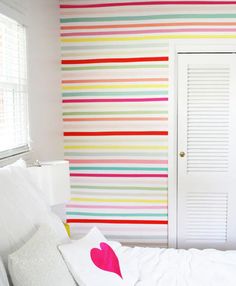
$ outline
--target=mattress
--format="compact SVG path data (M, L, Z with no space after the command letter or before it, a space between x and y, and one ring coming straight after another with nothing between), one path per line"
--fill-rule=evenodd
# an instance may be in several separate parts
M195 249L183 250L170 249L152 248L144 248L136 247L134 248L122 247L122 251L133 259L137 258L140 276L136 286L215 286L236 286L236 251L218 251L213 249L199 250Z

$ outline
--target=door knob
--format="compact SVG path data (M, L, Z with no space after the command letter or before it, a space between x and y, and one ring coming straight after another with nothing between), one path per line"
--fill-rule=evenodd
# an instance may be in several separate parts
M179 154L180 157L185 157L185 152L181 151Z

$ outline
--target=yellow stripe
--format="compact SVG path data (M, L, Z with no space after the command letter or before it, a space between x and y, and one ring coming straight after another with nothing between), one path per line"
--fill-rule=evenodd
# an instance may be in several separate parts
M140 84L133 84L127 85L123 84L125 85L91 85L83 86L84 85L77 86L64 86L63 85L62 90L79 90L96 89L117 89L122 88L120 89L129 88L168 88L168 85L166 84L144 84L138 85Z
M107 199L89 198L74 198L70 199L73 201L88 202L122 202L127 203L131 202L140 203L152 203L167 204L167 200L161 200L143 199Z
M236 34L232 35L222 34L224 35L211 35L207 34L197 35L191 34L193 35L157 35L147 36L149 35L144 36L140 36L120 37L108 37L78 38L61 38L61 42L65 43L72 42L70 43L83 42L98 42L103 41L101 42L108 41L126 41L149 40L170 39L217 39L221 38L226 39L234 39L236 38Z
M106 146L88 145L84 145L86 146L81 145L77 146L64 146L64 149L127 149L144 150L168 150L168 147L166 146L115 146L109 145L111 146Z

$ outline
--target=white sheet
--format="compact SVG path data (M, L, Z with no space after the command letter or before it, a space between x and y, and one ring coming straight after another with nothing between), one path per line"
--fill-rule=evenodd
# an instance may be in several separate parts
M139 271L140 275L139 280L134 286L236 286L236 251L218 251L213 249L203 250L190 249L190 250L163 249L157 248L133 248L123 247L118 249L126 256L134 260L138 258Z

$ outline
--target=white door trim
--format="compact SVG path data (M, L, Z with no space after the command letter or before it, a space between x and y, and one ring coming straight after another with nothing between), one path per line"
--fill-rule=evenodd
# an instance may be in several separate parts
M177 198L178 194L177 185L177 161L178 157L177 150L178 137L177 122L178 118L177 109L178 100L177 93L177 57L178 53L183 52L231 52L236 53L236 40L228 40L224 39L212 40L201 40L174 40L170 42L169 51L169 105L168 112L169 110L168 121L168 129L169 133L168 138L168 203L168 247L177 248L177 219L178 211Z

